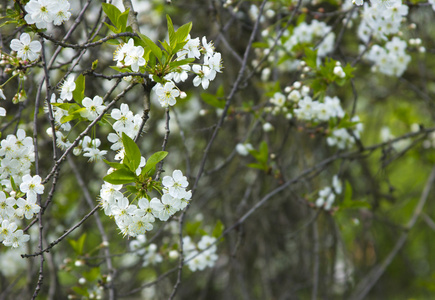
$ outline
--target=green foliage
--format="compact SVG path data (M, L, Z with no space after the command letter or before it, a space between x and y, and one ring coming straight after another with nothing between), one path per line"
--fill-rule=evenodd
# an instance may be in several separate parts
M187 222L184 228L185 234L192 237L199 233L200 228L202 224L202 222L201 221L198 221L194 222Z
M81 104L83 99L84 99L85 83L85 78L81 73L76 79L75 81L76 87L74 91L73 92L73 98L77 103ZM67 108L66 110L68 110Z
M339 204L339 208L342 209L355 209L366 208L370 208L370 204L365 201L360 201L352 199L353 192L352 187L348 181L346 181L345 186L345 190L344 197L343 201Z
M257 161L257 163L251 163L247 165L248 167L262 170L268 173L270 168L268 164L269 156L269 152L267 143L263 140L260 145L259 151L254 149L249 151L249 152Z
M155 169L156 165L165 158L168 154L168 152L164 151L160 151L155 153L146 161L146 164L142 170L142 174L153 173L152 170Z
M68 240L73 249L76 254L77 255L81 255L83 254L83 250L87 235L88 234L84 233L76 240L68 239L70 240Z
M137 177L135 173L134 172L130 170L125 168L121 168L121 169L116 170L109 174L104 177L103 180L107 182L115 185L122 184L126 184L131 183L136 181Z
M125 154L123 162L129 169L130 171L135 172L136 170L139 166L141 158L141 154L139 148L135 142L128 136L123 132L122 135L122 139L125 151Z
M127 27L127 23L128 19L129 9L125 10L127 11L121 12L115 5L108 3L102 3L102 6L103 10L106 14L114 26L108 25L110 24L105 23L108 28L115 33L118 33L125 32Z
M225 103L224 95L225 95L223 86L221 85L218 89L216 93L216 94L205 93L201 93L201 97L203 101L212 106L216 108L224 109L226 101Z
M161 49L149 38L145 35L140 33L138 33L139 36L142 41L149 47L151 51L154 55L159 61L160 63L162 60L163 54Z
M224 226L222 222L219 220L218 220L213 230L212 235L213 237L218 238L221 236L224 230Z

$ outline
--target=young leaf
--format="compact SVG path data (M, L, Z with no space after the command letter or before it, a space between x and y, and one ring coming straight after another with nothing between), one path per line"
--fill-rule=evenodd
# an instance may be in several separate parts
M317 50L312 50L311 48L307 47L305 49L305 54L306 56L305 61L308 67L315 69L317 68Z
M183 25L177 30L176 34L177 42L184 42L191 30L192 26L192 22L190 22L188 23Z
M103 180L109 183L117 185L120 184L125 184L135 182L137 177L135 173L129 170L125 169L119 169L104 177Z
M193 236L195 236L199 229L201 225L201 221L196 221L198 222L190 222L186 223L185 229L186 233L186 235Z
M265 164L267 164L268 158L268 146L266 142L264 140L260 145L260 156L259 161Z
M261 170L265 170L265 171L267 170L267 166L262 164L256 163L249 163L251 164L247 164L247 167L253 168Z
M142 170L142 174L146 174L147 173L161 161L167 156L168 152L164 151L160 151L155 153L150 157L149 157L146 163L146 164Z
M213 237L217 238L221 236L223 232L224 228L224 227L223 223L219 220L218 220L213 230L212 235Z
M116 34L121 32L121 30L119 29L115 29L117 28L113 26L108 24L109 23L104 22L104 23L110 30ZM111 41L107 42L110 43L110 42Z
M19 189L16 185L15 181L14 180L12 175L10 178L11 185L14 191L18 192L19 190Z
M169 42L172 49L174 49L177 41L177 38L174 29L172 21L169 15L166 15L167 21L168 30L169 34Z
M70 245L72 246L77 255L82 255L83 253L84 244L86 239L86 233L83 233L78 240L69 240Z
M119 15L117 21L117 25L116 25L120 30L121 32L125 32L127 25L129 10L128 8L127 10L123 12L123 13Z
M112 23L118 28L121 26L118 26L118 19L121 14L121 11L114 5L107 3L102 3L102 6L103 10L106 14Z
M80 104L81 104L83 99L84 99L85 81L85 78L82 74L80 75L79 75L75 81L76 87L74 91L73 92L73 97L76 102Z
M187 41L183 41L185 42L178 42L172 52L175 53L176 53L182 49L187 43Z
M124 164L113 162L108 161L104 159L102 160L111 167L117 170L120 169L128 169L128 167Z
M203 101L212 106L223 109L225 106L225 101L221 100L218 99L218 97L212 94L206 93L201 93L201 97L203 100Z
M160 62L162 58L162 50L150 39L146 36L140 33L138 33L138 34L142 41L146 43L146 45L150 48L152 52Z
M169 64L169 66L171 69L176 67L181 66L192 62L196 59L192 58L186 58L188 59L178 60L174 61Z
M139 148L135 142L127 135L124 132L122 135L122 139L125 150L125 158L123 159L127 158L127 161L125 162L130 169L130 170L134 172L139 166L141 158L141 154Z
M138 190L134 185L129 185L125 187L127 190L129 192L133 194L135 194L139 191Z

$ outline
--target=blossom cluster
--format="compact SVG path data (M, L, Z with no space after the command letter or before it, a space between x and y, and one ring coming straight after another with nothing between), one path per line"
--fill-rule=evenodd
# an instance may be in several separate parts
M219 256L216 254L217 246L213 244L216 242L216 238L204 234L198 244L195 244L189 236L183 237L183 251L185 255L185 260L187 265L191 271L203 270L207 267L213 267Z
M300 55L296 55L292 60L289 56L301 52L301 47L307 46L317 51L317 63L319 66L321 59L328 55L334 48L335 38L335 34L332 30L332 27L323 22L316 20L312 20L311 23L302 22L291 30L285 30L278 42L276 51L276 55L269 55L268 60L271 64L278 62L276 68L284 72L291 71L298 69L300 66L301 61L297 58ZM254 59L252 62L253 67L258 67L260 56L268 55L275 42L275 37L271 33L269 28L262 31L262 35L268 46L266 49L256 48L256 53L259 59ZM267 67L262 70L261 77L262 81L268 81L271 74L271 68Z
M38 29L47 28L48 24L52 23L55 25L61 25L65 21L69 20L71 16L70 9L70 4L68 0L30 0L24 7L27 13L24 18L27 24L35 24Z
M67 110L55 105L52 105L51 107L56 127L55 131L57 148L64 150L72 145L67 136L61 130L68 132L72 131L70 122L64 122L62 119L70 114ZM107 152L106 150L100 150L101 141L97 138L93 139L86 135L73 150L74 155L78 156L83 153L83 157L88 157L90 161L96 161L102 159ZM87 120L92 121L102 114L103 110L107 107L103 104L103 100L100 96L96 96L92 99L86 96L82 101L83 106L80 110L80 116ZM57 100L55 93L52 94L50 102L52 104L60 104L65 103L73 98L73 93L76 87L74 76L70 75L62 84L59 98ZM53 136L52 128L50 126L47 130L47 134L51 137ZM48 113L49 109L45 106L45 112Z
M316 200L315 204L317 207L321 207L328 212L331 208L333 203L334 203L336 196L342 193L342 184L337 175L334 175L332 181L332 187L328 186L319 191L317 200Z
M144 267L157 264L163 262L163 257L160 253L157 245L153 243L147 245L146 242L147 242L146 235L140 234L133 239L129 242L129 247L132 253L128 256L125 257L127 261L123 264L129 264L129 260L130 261L136 262L139 257L143 259L142 266Z
M9 192L13 190L11 183L11 176L17 186L23 182L23 176L30 174L31 163L35 161L35 157L33 141L31 137L27 137L25 131L22 129L18 129L16 135L11 134L1 141L0 148L0 161L1 159L0 175L1 183L5 190Z
M365 54L365 58L373 62L372 70L378 72L391 76L399 77L403 74L406 69L408 64L411 60L411 58L405 51L407 46L406 42L397 37L393 37L391 41L387 42L384 47L377 45L373 45L369 52Z
M299 107L293 111L298 119L309 121L316 121L323 122L327 121L332 118L343 118L345 114L340 104L340 101L338 97L333 97L325 96L324 102L317 101L312 99L311 97L307 95L297 103Z
M397 34L399 32L403 17L407 16L409 8L399 0L384 1L380 0L376 0L374 1L370 1L370 5L366 3L364 6L364 10L362 14L362 21L359 26L358 31L358 35L364 43L368 43L371 35L378 39L386 40L387 35ZM363 5L363 0L356 0L354 4Z
M182 241L183 243L183 248L184 260L189 268L192 272L201 271L208 267L213 267L218 258L216 253L217 249L216 243L217 239L208 235L203 235L198 243L193 242L191 236L185 236ZM157 265L162 262L165 253L160 250L157 245L153 243L146 245L146 235L137 235L130 243L130 250L135 253L143 259L142 267ZM179 256L179 252L176 250L169 250L166 254L173 260Z
M329 122L330 125L334 124L328 137L327 142L329 146L336 146L341 149L350 148L355 142L355 138L359 139L363 128L358 116L354 116L350 121L354 124L348 128L339 128L340 122L346 115L342 107L338 97L325 96L322 101L312 99L311 95L311 89L297 80L293 85L285 88L286 95L280 92L275 93L269 101L272 105L265 110L275 115L282 113L289 119L295 117L300 120L312 122ZM239 145L238 153L248 152L249 150L242 149L243 145ZM336 69L333 71L339 73Z
M32 138L26 136L25 131L20 128L15 136L11 134L1 141L0 150L0 174L2 189L0 193L0 241L6 246L10 246L17 248L29 240L29 236L23 233L23 230L18 229L17 220L25 218L32 219L34 215L39 212L40 207L37 203L37 195L43 194L45 188L41 183L42 179L39 175L31 176L30 171L31 165L35 158L33 142Z
M166 221L178 211L184 209L189 202L192 196L191 191L185 191L188 184L187 179L180 170L174 170L171 176L164 176L162 182L163 187L161 199L155 197L151 199L145 198L136 199L138 205L130 203L129 199L122 194L121 190L124 185L115 185L105 182L100 191L101 205L106 215L114 217L116 224L124 235L135 236L143 234L153 229L153 224L157 218L162 221ZM141 165L145 165L144 158ZM140 166L137 173L140 173Z
M179 67L175 70L167 74L164 78L167 82L165 84L157 83L154 89L158 97L158 99L162 107L172 106L176 104L176 98L183 95L175 84L187 80L189 71L194 74L193 83L195 87L201 85L203 89L208 89L210 81L214 80L217 74L221 72L222 64L221 59L221 55L219 52L215 52L213 42L207 42L206 37L203 37L200 42L199 38L192 38L188 34L187 42L181 50L177 54L177 60L182 60L189 58L200 59L203 53L203 63L190 65L186 64Z
M356 143L356 139L360 139L360 135L363 130L363 125L360 121L359 116L353 116L350 121L355 124L348 128L340 128L334 129L327 139L327 144L332 147L332 146L336 146L340 149L350 148Z
M144 48L141 46L134 46L134 39L129 39L129 41L118 46L114 54L114 61L116 61L118 67L130 66L133 72L138 72L140 66L145 66L146 62L144 58Z
M311 44L316 40L314 39L322 38L321 43L317 46L318 52L318 57L324 57L333 50L335 39L335 35L332 31L332 28L325 23L317 20L313 20L310 24L303 22L294 28L293 32L290 36L290 31L285 31L284 36L288 38L282 45L287 49L293 49L295 46L303 44Z
M139 133L140 126L142 122L142 118L140 114L134 114L129 108L128 104L124 103L118 108L114 108L111 112L111 116L115 121L112 126L116 133L109 133L108 139L112 144L111 149L115 151L121 151L120 154L119 159L123 159L122 151L123 147L122 138L122 133L124 133L134 140Z

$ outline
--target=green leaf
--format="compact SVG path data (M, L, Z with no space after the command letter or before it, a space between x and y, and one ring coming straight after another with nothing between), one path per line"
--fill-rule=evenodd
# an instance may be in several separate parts
M298 25L303 22L304 22L306 18L306 14L302 13L304 14L299 15L298 19L297 17L296 24Z
M124 163L129 167L131 171L135 172L135 171L139 166L141 158L141 155L140 150L136 143L127 135L124 133L122 133L122 139L125 150L125 152ZM127 157L127 162L126 160Z
M92 63L91 69L94 70L97 68L98 63L98 59L96 60Z
M221 98L224 97L225 93L224 92L224 88L222 84L221 84L218 89L216 93L216 96Z
M111 167L117 170L120 169L124 169L128 170L128 168L125 164L113 162L108 161L104 159L102 160Z
M259 161L265 164L267 163L268 159L268 146L266 142L264 140L260 145L260 156Z
M309 47L306 47L305 50L305 54L306 56L305 61L308 67L315 69L317 68L317 50L313 50Z
M103 10L106 14L114 26L118 27L119 28L121 26L118 26L118 19L121 14L121 11L114 5L107 3L102 3L102 6Z
M168 155L168 152L164 151L160 151L155 153L149 157L146 163L146 164L142 170L142 174L146 174L147 173L153 168Z
M19 191L20 191L16 185L15 181L14 180L12 175L10 178L11 185L14 191L18 192Z
M172 21L169 15L166 15L167 21L168 30L169 36L169 43L172 49L174 49L176 45L177 41L177 37L175 32L174 29Z
M156 57L160 62L162 58L162 50L150 39L146 36L140 33L138 33L138 34L142 41L146 43L146 44L151 50L151 51Z
M95 267L90 270L82 273L83 277L89 282L91 282L95 281L101 277L100 267Z
M85 233L81 235L79 239L75 240L69 240L70 245L72 246L74 250L77 255L82 255L83 253L83 249L86 238L86 233Z
M190 32L192 28L192 22L190 22L188 23L183 25L177 30L176 35L177 41L178 43L183 42L185 41Z
M83 296L87 298L89 295L89 293L86 287L76 286L72 287L72 290L77 294Z
M263 170L267 170L267 166L263 165L265 164L253 163L249 163L251 164L247 164L247 167L258 169Z
M51 103L51 105L62 109L65 110L69 111L69 110L73 104L73 103ZM74 103L75 104L74 105L78 106L78 105Z
M76 87L74 91L73 92L73 97L76 102L80 104L81 104L84 97L85 83L85 78L82 74L80 75L79 75L75 81Z
M139 191L138 190L134 185L129 185L125 187L127 190L129 192L133 194L135 194Z
M218 220L213 230L212 235L213 237L217 238L221 236L223 232L224 228L224 227L223 223L219 220Z
M201 221L196 221L198 222L190 222L186 223L185 230L186 230L186 234L190 236L195 236L199 229L201 225Z
M201 93L201 97L203 100L205 102L210 105L214 107L223 109L225 106L225 101L223 100L219 100L217 96L212 94L206 93Z
M170 45L165 41L161 42L160 40L160 43L163 47L168 53L172 53L172 49Z
M112 32L116 33L120 33L122 31L119 29L115 29L117 28L113 26L108 24L109 23L104 22L104 23Z
M266 42L254 42L252 45L253 48L268 48L271 46Z
M353 195L352 187L348 181L346 181L345 186L344 201L338 206L342 209L349 209L366 208L370 208L370 204L368 202L364 201L358 201L352 200L352 193Z
M83 107L76 110L74 110L71 108L69 109L69 113L68 115L64 115L60 120L63 125L65 123L71 121L75 119L83 119L79 113L87 109Z
M171 69L179 66L185 65L194 61L196 59L192 58L186 58L188 59L177 60L170 63L169 66Z
M127 10L120 14L117 19L117 24L116 26L121 30L119 31L124 32L126 30L128 18L129 10L128 8Z
M171 52L176 53L182 49L187 43L187 41L183 41L185 42L178 42L176 46L173 50L173 51Z
M128 68L122 68L115 66L108 66L111 68L117 71L123 73L127 73L132 71Z
M104 177L103 180L109 183L117 185L120 184L124 184L131 183L136 181L137 177L135 173L129 170L125 169L119 169Z

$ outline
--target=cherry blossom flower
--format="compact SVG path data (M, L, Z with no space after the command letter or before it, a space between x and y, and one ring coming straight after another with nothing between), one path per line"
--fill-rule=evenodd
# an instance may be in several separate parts
M100 96L96 96L92 99L88 98L90 97L85 97L82 102L83 106L87 109L82 111L81 110L80 115L85 118L86 118L91 121L95 120L104 110L107 107L103 105L103 100Z
M23 181L20 186L20 189L22 192L27 194L27 196L32 195L36 196L36 194L43 194L44 190L44 186L41 184L42 178L38 175L32 176L28 174L23 176Z
M61 88L61 92L60 97L62 100L71 100L72 98L72 92L75 90L76 86L75 82L74 81L75 77L70 75L63 83Z
M19 40L14 38L11 42L10 46L12 50L17 51L17 56L23 60L28 60L32 61L36 60L39 56L39 54L38 54L41 50L41 45L39 41L31 41L31 39L28 33L22 33Z
M161 84L157 86L156 91L157 96L160 103L162 107L166 107L175 105L176 103L176 99L174 99L180 95L180 91L176 88L174 83L172 82L167 82L163 87Z
M173 197L177 197L184 192L186 187L188 186L188 182L186 176L183 176L182 172L179 170L174 170L172 176L165 176L162 181L162 184L169 190L169 194L173 196Z
M22 198L17 199L16 204L17 202L18 207L22 208L23 212L24 215L26 219L32 219L35 213L36 215L40 210L40 206L36 204L36 197L28 197L27 201Z
M136 72L138 71L140 66L144 66L146 63L145 59L143 58L144 52L144 48L140 46L136 46L129 49L129 50L126 54L124 61L125 61L125 65L130 66L131 66L132 71Z
M38 29L47 28L48 23L53 22L53 14L56 9L58 1L48 0L32 0L25 5L25 9L27 13L25 17L25 21L29 24L35 24Z

